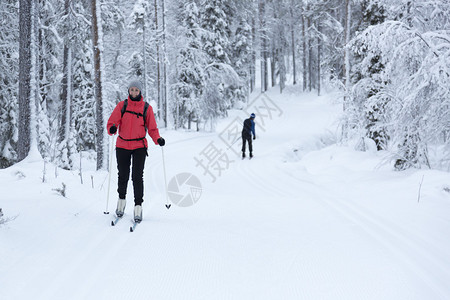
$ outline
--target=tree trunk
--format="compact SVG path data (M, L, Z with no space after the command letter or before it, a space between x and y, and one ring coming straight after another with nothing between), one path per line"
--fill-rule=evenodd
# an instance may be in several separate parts
M27 156L30 150L31 137L30 114L30 101L31 61L31 42L32 20L31 16L32 0L20 0L19 3L19 94L19 111L18 146L18 160L21 161Z
M147 34L146 29L146 25L145 18L142 22L142 47L143 67L143 79L142 77L144 91L141 93L144 94L146 98L147 97L149 92L148 93L147 76L148 72L147 71L147 64L146 45L146 38ZM158 96L159 98L159 94L158 92ZM145 13L144 16L145 17Z
M59 137L58 141L61 142L69 138L70 122L70 109L71 111L70 102L70 91L71 80L70 76L71 66L71 50L69 45L71 37L71 26L70 22L71 18L69 15L70 4L69 0L65 0L65 11L66 21L69 29L64 40L63 68L62 88L61 99L61 119L59 131Z
M297 84L296 83L296 61L295 50L296 52L295 45L295 41L294 24L293 11L294 1L291 1L290 13L291 19L291 45L292 53L293 71L293 85Z
M345 0L345 24L344 28L345 28L344 36L345 40L344 51L344 76L346 91L349 92L350 88L350 50L348 47L350 40L351 18L351 0Z
M94 63L94 91L96 103L96 139L97 161L97 170L103 169L107 166L106 159L106 154L104 150L105 146L105 139L104 130L105 132L103 109L102 80L102 65L101 60L102 54L101 49L101 39L102 35L101 20L97 19L101 16L99 0L92 0L91 4L92 14L92 31Z
M250 72L250 93L253 92L255 88L256 74L255 65L256 67L256 53L255 49L256 41L256 19L253 15L252 20L252 46L251 53Z
M343 102L343 111L346 112L350 105L349 106L350 99L349 95L350 89L350 51L348 47L347 47L349 43L350 39L351 12L351 0L345 0L344 5L345 3L345 15L344 20L345 24L344 29L344 64L343 69L345 90L345 94ZM347 138L348 135L349 125L348 121L345 121L343 125L343 138Z
M277 73L276 69L277 55L278 49L276 49L276 45L275 44L274 39L272 39L272 43L271 48L272 48L271 55L271 64L270 62L271 68L271 85L273 88L276 84L276 73Z
M265 4L264 0L259 0L259 13L260 21L261 43L261 91L263 92L267 91L268 87L268 63L267 42L267 35L265 25L266 27L265 20Z
M158 120L162 120L163 116L162 109L163 109L161 93L161 68L160 57L159 40L159 36L158 13L158 9L157 0L154 0L155 14L155 18L154 22L156 37L155 43L156 47L156 69L157 75L156 73L157 79L156 77L157 89L157 93L158 113Z
M309 77L308 81L309 83L308 87L308 91L312 91L313 87L313 50L311 38L308 36L307 42L308 54L308 77ZM311 24L311 19L309 18L307 18L307 28L310 28Z
M317 44L318 42L317 51L317 91L319 97L321 93L321 57L322 45L321 30L321 24L319 19L317 22L317 30L319 34L318 33Z
M162 35L163 48L162 52L163 62L162 60L163 66L163 92L164 114L164 119L166 128L170 127L169 126L169 117L168 113L169 109L169 100L167 94L167 90L168 84L167 79L167 68L166 59L167 55L166 50L166 36L165 15L166 15L165 8L165 0L162 0L162 31L163 37Z
M286 77L286 72L285 57L283 51L280 50L279 52L278 59L279 70L280 78L279 80L280 84L280 92L281 94L285 87Z
M306 27L306 17L305 19L303 8L302 10L302 47L303 53L302 57L303 65L303 91L306 91L307 87L307 81L308 83L307 76L307 46Z
M278 52L279 45L275 44L278 42L277 36L276 36L278 32L278 25L274 30L271 40L271 85L273 88L276 84L277 70L276 71L277 66ZM273 18L274 22L278 22L276 13L277 9L273 9Z

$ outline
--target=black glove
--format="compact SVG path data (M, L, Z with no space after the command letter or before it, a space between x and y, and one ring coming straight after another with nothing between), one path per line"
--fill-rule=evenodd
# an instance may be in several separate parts
M256 136L253 136L253 140L257 139L256 138Z
M112 125L109 130L110 134L115 134L117 131L117 127L114 125Z
M164 146L165 144L165 140L161 137L159 138L158 138L157 142L160 146Z

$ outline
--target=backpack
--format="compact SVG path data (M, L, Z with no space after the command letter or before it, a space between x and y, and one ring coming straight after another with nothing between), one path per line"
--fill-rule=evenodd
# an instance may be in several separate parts
M144 127L147 131L146 124L146 118L147 112L149 105L148 103L144 101L145 105L144 104L144 109L143 114L139 113L138 113L131 111L126 110L128 103L128 99L126 99L125 101L124 99L124 104L121 110L121 117L123 117L124 113L131 113L137 115L138 117L141 116L143 117L144 123Z
M145 105L144 104L144 109L143 114L132 111L130 111L126 110L128 103L128 99L126 99L125 101L124 99L124 104L121 110L121 117L123 117L124 113L129 113L137 115L137 117L138 117L142 116L144 121L144 126L146 133L147 131L146 122L146 118L147 112L149 105L148 103L144 101ZM135 141L144 140L145 138L145 136L141 138L133 139L126 139L122 138L119 134L119 138L120 138L126 141Z

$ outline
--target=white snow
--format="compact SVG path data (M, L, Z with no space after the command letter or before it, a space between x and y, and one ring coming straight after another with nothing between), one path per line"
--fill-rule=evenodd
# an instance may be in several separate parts
M242 160L232 152L240 142L228 150L219 136L237 117L244 119L248 115L240 111L232 111L227 119L220 122L215 133L161 131L167 143L164 149L168 181L179 173L188 172L198 177L202 184L202 196L195 205L183 208L173 205L168 211L164 205L166 200L161 149L157 146L150 147L144 176L145 184L144 220L133 233L128 232L132 216L132 186L130 181L125 218L115 227L110 226L116 203L117 170L114 166L110 190L109 215L105 215L108 173L95 171L92 155L83 155L83 185L77 171L58 170L56 179L54 166L46 165L46 182L42 183L44 164L43 160L26 160L12 167L0 171L1 207L8 222L0 226L0 299L334 299L450 299L450 174L432 170L411 170L394 173L385 152L360 152L336 143L341 105L332 101L332 94L320 97L299 92L289 86L281 96L275 88L267 93L281 110L281 115L265 120L263 132L261 113L256 118L256 135L253 160ZM215 182L196 162L211 142L232 161L220 174L212 166L209 171L217 176ZM66 198L54 190L62 187L66 183Z

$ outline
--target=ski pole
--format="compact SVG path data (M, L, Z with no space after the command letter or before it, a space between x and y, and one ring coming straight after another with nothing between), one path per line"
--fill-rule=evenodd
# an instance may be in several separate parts
M168 193L167 188L168 188L167 184L166 173L165 161L164 152L164 147L161 147L162 153L163 168L164 174L165 187L166 197L166 203L165 205L168 210L171 206L171 204L169 204Z
M107 192L106 207L106 211L104 211L104 214L109 214L108 207L109 197L110 191L110 187L112 168L112 159L114 147L114 137L112 134L110 141L111 147L109 155L110 155L109 163L109 167L108 184Z

